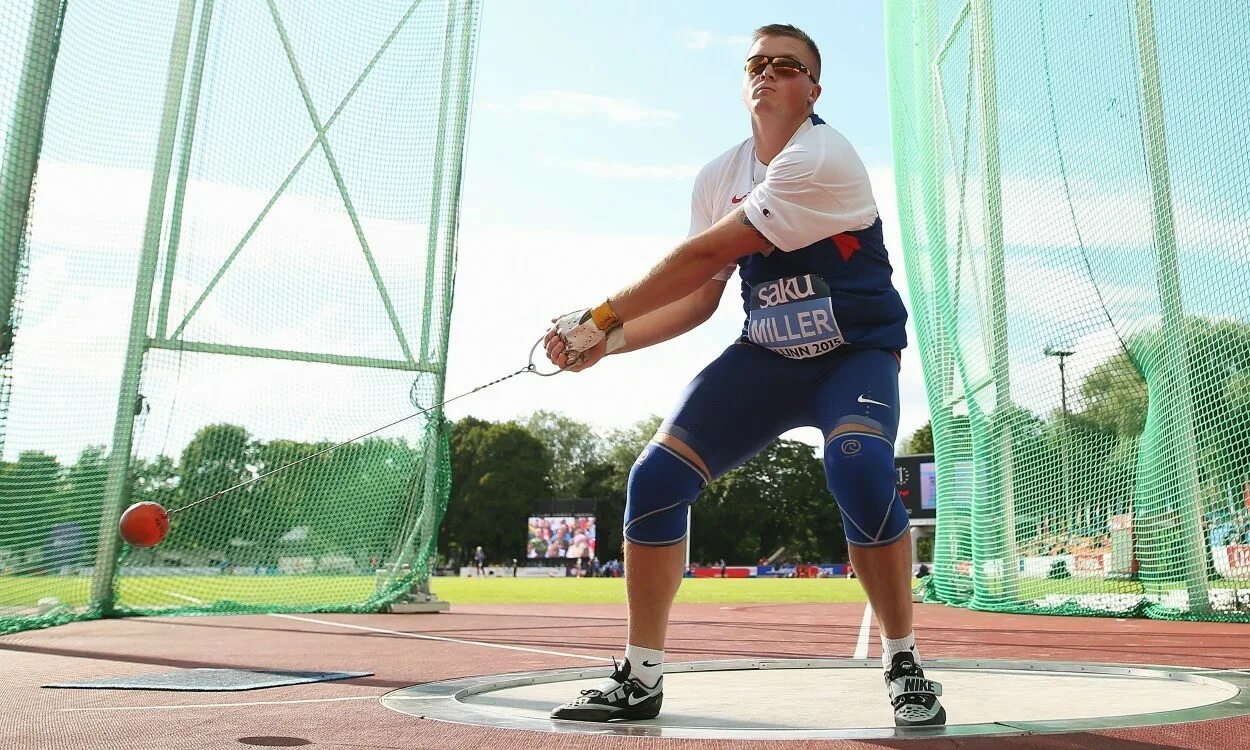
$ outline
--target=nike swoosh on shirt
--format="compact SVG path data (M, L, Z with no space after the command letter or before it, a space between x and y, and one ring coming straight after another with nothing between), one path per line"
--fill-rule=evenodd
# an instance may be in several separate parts
M862 394L856 399L860 403L869 403L879 405L884 407L889 408L889 405L882 402L866 398Z
M731 198L731 203L736 205L746 198L749 194L749 192L739 197L736 196Z

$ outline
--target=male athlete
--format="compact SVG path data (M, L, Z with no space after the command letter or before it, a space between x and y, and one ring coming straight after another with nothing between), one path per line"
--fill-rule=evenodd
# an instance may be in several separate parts
M550 712L555 719L602 721L654 718L661 711L665 636L671 604L682 578L688 509L704 485L751 458L782 433L799 426L818 426L825 436L824 457L828 486L840 508L853 566L875 611L882 639L885 676L897 726L944 724L940 685L924 678L913 634L909 521L894 481L893 445L899 420L898 372L906 312L892 280L879 217L865 168L847 140L813 113L820 92L820 53L810 37L791 25L768 25L755 31L741 90L754 135L705 166L695 180L690 236L646 275L596 307L559 317L546 337L546 354L555 365L574 371L587 370L607 354L635 351L685 333L710 318L736 265L747 319L741 337L696 377L631 470L624 523L628 634L625 658L608 680Z

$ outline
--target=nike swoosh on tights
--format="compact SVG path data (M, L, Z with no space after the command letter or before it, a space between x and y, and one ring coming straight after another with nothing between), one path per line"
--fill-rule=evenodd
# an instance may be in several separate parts
M889 405L882 402L866 398L862 395L860 395L857 400L860 403L869 403L879 405L890 409Z

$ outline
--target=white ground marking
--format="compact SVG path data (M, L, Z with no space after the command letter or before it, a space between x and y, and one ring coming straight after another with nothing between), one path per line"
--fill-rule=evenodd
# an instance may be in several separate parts
M471 645L524 652L584 659L600 662L612 662L611 658L509 645L411 633L380 628L329 621L291 615L270 613L270 616L299 621L365 631L396 635L418 639Z
M854 653L852 658L857 659L864 659L868 658L869 638L872 620L872 612L871 604L866 603Z
M455 643L526 652L586 659L595 661L610 662L611 658L483 642L404 632L275 613L269 613L269 616L306 622L395 635L420 639ZM265 701L230 703L103 707L64 708L59 711L131 711L233 707L362 700L377 700L379 695L334 698ZM201 599L166 590L168 595L194 603L204 603ZM413 701L418 698L406 698Z
M612 662L611 658L509 645L411 633L329 621L283 614L269 613L269 616L306 622L395 635L420 639L455 643L549 655L564 656L603 662ZM195 603L204 603L200 599L166 590L166 594Z
M227 703L131 706L59 708L63 712L111 711L174 709L213 708L267 705L294 704L345 701L368 700L378 700L378 695L345 697L285 700Z

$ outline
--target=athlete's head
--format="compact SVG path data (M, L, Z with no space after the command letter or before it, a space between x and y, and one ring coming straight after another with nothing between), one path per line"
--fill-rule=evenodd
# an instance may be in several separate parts
M817 46L809 36L800 29L788 24L771 24L756 29L745 66L742 93L744 103L753 115L797 119L812 112L814 104L820 94L820 56Z

